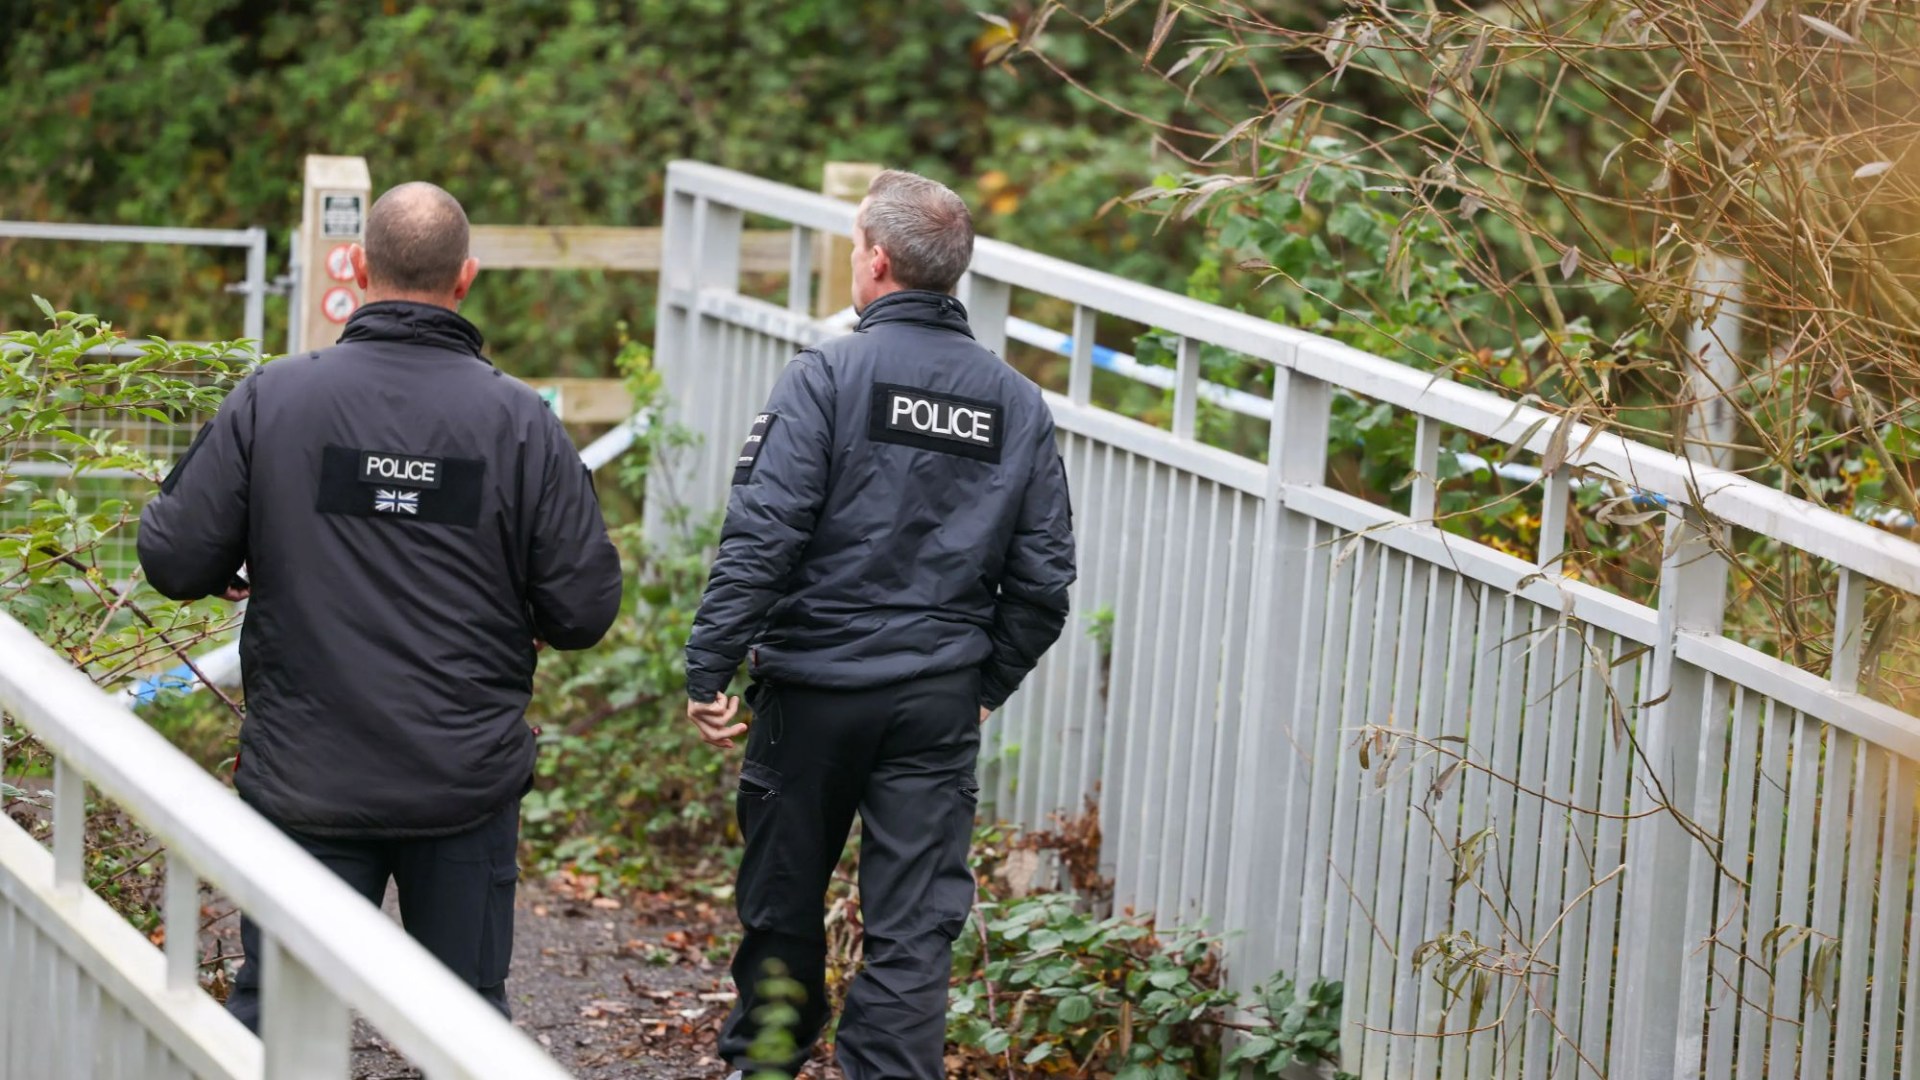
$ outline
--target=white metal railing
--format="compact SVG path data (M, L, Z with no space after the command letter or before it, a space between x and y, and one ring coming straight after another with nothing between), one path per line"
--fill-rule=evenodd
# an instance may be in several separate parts
M0 818L0 1065L0 1080L93 1076L107 1078L338 1078L348 1076L350 1009L364 1016L430 1077L557 1078L567 1074L387 917L14 621L0 615L0 707L55 756L52 853L10 820ZM166 847L165 955L84 886L83 836L88 786L112 801ZM200 881L216 887L261 925L264 943L262 1040L254 1039L199 988Z
M1071 309L1069 392L1050 395L1075 496L1081 566L1071 630L989 728L989 791L1001 816L1034 825L1097 795L1116 904L1230 929L1229 972L1242 987L1278 969L1346 984L1345 1066L1367 1077L1891 1076L1918 1072L1920 958L1908 927L1920 721L1857 693L1866 585L1920 593L1920 547L1738 476L1577 424L1558 441L1567 453L1544 477L1539 551L1522 560L1433 526L1442 428L1460 429L1544 458L1560 418L1315 336L985 239L960 290L980 340L1003 349L1016 288ZM829 331L806 317L815 235L850 233L852 205L709 165L670 166L656 357L680 422L704 440L665 482L698 512L721 506L733 449L792 351ZM1724 637L1728 569L1704 530L1741 526L1838 565L1833 670L1813 676ZM1667 507L1667 542L1656 608L1548 572L1564 549L1577 475L1617 479ZM1343 495L1325 484L1329 401L1338 387L1418 417L1411 515ZM1170 433L1092 404L1096 319L1104 313L1178 335ZM1194 439L1203 342L1271 364L1275 372L1267 462L1231 455ZM740 295L740 237L745 213L790 223L792 260L785 308ZM1488 982L1482 1008L1448 994L1413 958L1432 941ZM1078 630L1093 612L1111 615L1103 640Z

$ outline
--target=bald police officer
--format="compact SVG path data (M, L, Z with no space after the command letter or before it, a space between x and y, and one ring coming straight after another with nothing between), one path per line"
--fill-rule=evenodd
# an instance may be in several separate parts
M336 347L269 363L237 386L143 511L137 547L150 583L172 599L246 595L236 574L245 563L252 593L241 642L247 702L235 778L241 797L377 905L394 878L407 931L504 1013L511 946L519 801L530 785L536 745L523 716L530 697L537 639L562 650L594 645L617 615L621 574L588 474L563 428L530 387L502 375L482 354L481 332L455 312L476 275L465 212L446 191L420 182L391 189L374 204L352 263L368 302L351 316ZM227 1006L257 1031L260 942L251 921L242 921L244 960Z
M893 170L876 177L855 218L853 261L856 332L800 353L785 370L738 457L721 544L687 651L689 714L709 742L728 749L746 729L724 692L744 658L750 665L753 718L739 784L738 816L746 844L736 898L746 933L732 966L740 997L720 1037L721 1054L735 1069L799 1069L826 1019L824 894L857 812L863 823L860 869L865 934L864 965L851 986L837 1036L838 1058L849 1080L941 1077L951 947L975 895L967 857L977 800L978 723L1010 696L1062 630L1075 571L1067 487L1050 414L1037 388L973 339L962 305L950 294L971 259L974 232L965 202L938 182ZM785 1062L752 1061L760 981L776 960L805 988L796 1057Z

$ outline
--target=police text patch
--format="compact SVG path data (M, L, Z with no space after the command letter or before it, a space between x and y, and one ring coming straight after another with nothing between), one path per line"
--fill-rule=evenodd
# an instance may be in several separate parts
M1003 411L1000 404L908 387L876 383L873 392L868 436L874 441L906 445L996 463L1001 460Z
M324 448L315 509L322 513L442 525L474 526L479 520L485 471L485 461L449 458L430 458L330 446Z
M770 413L764 413L756 416L745 443L737 459L732 483L736 485L745 483L750 477L755 463L764 445L764 439L778 417Z
M439 459L392 454L373 451L359 451L358 477L362 483L436 490L441 488L444 462Z

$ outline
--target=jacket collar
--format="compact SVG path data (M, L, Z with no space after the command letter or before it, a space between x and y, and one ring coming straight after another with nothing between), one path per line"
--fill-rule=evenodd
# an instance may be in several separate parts
M879 298L870 303L862 314L856 330L865 331L883 323L904 322L945 329L973 336L964 306L955 298L946 294L923 290L902 290Z
M380 341L434 348L483 358L484 337L475 326L454 311L438 306L408 301L381 301L361 306L349 319L339 339L339 343Z

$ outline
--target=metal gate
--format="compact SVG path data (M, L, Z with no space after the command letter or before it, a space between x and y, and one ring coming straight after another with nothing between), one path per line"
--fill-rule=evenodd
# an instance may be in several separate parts
M1230 974L1243 987L1277 970L1346 984L1345 1066L1368 1077L1916 1076L1905 1026L1920 1023L1920 959L1910 930L1920 723L1858 693L1863 598L1869 582L1920 592L1920 547L1741 478L1574 424L1562 445L1578 448L1545 473L1540 550L1523 560L1433 527L1442 430L1508 443L1537 463L1554 437L1556 418L1321 338L984 239L961 289L978 338L996 350L1006 345L1013 289L1071 311L1069 392L1049 395L1075 495L1081 566L1073 626L989 729L989 791L1000 816L1035 826L1097 794L1116 905L1227 929ZM732 451L792 351L828 332L805 316L814 235L850 233L852 206L708 165L670 166L657 361L696 448L656 489L703 515L722 506ZM1708 535L1736 526L1831 562L1840 574L1832 671L1811 675L1722 635L1728 569ZM1546 572L1565 545L1570 485L1580 470L1617 478L1669 509L1657 608ZM1330 401L1337 388L1418 417L1412 513L1402 515L1330 488L1325 471ZM1105 312L1177 335L1171 431L1093 405L1095 316ZM1267 463L1227 453L1195 439L1196 402L1232 393L1200 381L1200 346L1219 346L1274 368ZM739 256L744 214L790 223L794 242L785 308L742 295ZM1088 612L1111 613L1110 638L1081 632ZM1434 978L1441 969L1469 975L1457 997Z
M272 287L267 277L267 231L260 227L238 230L0 221L0 239L226 248L246 250L246 276L237 289L244 296L241 336L255 343L254 357L259 357L265 331L265 299ZM0 497L0 534L26 523L25 506L57 489L72 493L83 509L114 499L137 509L144 503L152 484L130 471L115 469L91 469L80 475L58 461L15 461L7 467L7 478L32 484L35 490ZM91 423L113 430L118 442L137 447L166 461L182 455L205 417L188 417L172 424L123 414L77 417L73 427L84 432ZM102 544L102 568L113 580L125 579L138 566L131 524ZM138 341L109 347L117 355L138 355ZM62 450L57 443L21 446L23 452Z

